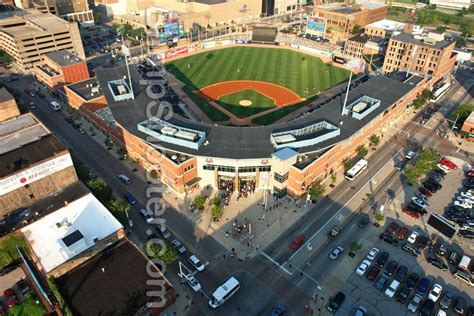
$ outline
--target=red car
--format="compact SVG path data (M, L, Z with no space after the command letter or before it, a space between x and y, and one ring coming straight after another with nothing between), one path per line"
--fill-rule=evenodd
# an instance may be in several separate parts
M290 248L295 250L302 246L304 244L305 240L304 236L297 236L294 240L290 245Z
M466 176L469 177L474 177L474 170L470 170L466 172Z
M10 308L18 304L18 301L16 296L13 290L11 288L4 291L5 303L8 308Z
M443 157L440 161L440 163L451 169L457 169L458 167L457 165L450 161L444 158Z
M419 187L418 190L423 194L428 197L431 197L432 195L432 194L427 188L423 187Z
M405 227L401 227L397 235L397 237L399 240L403 240L405 239L408 232L408 229Z

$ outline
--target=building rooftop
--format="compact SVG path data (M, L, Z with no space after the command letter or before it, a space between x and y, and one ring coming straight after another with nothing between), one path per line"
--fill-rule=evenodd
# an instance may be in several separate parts
M325 121L339 128L341 132L338 136L313 145L294 149L300 153L315 152L330 147L339 142L347 139L413 89L416 85L399 81L383 76L376 76L350 90L348 100L348 104L363 95L380 100L380 106L361 120L348 116L341 116L344 96L339 97L305 116L289 122L260 127L242 127L220 126L192 121L176 114L168 115L167 111L163 111L163 123L204 134L206 140L192 149L176 142L152 141L158 146L175 152L201 156L241 159L260 158L268 158L276 151L271 142L272 133L288 130L294 130ZM145 89L148 85L140 84L141 77L136 68L130 68L135 99L118 102L114 101L109 89L105 89L104 93L113 116L116 121L131 133L140 138L145 139L151 135L138 127L151 120L146 113L146 106L155 100L147 96ZM100 86L106 86L108 81L122 78L126 73L126 68L122 66L109 69L97 69L96 73Z
M155 291L161 291L166 300L174 301L174 297L166 297L165 292L172 288L170 283L148 259L133 245L128 240L123 239L92 258L82 265L68 272L56 280L59 291L73 313L79 315L133 315L149 303L156 301L156 296L149 297L146 292ZM163 288L159 285L151 285L146 281L155 281L164 280ZM160 275L163 277L149 276L148 270Z
M383 37L367 35L368 34L357 34L349 39L350 41L354 41L360 43L364 43L364 44L370 41L378 43L379 42L385 40Z
M438 49L442 49L452 44L453 42L449 40L445 39L440 41L435 41L430 39L428 36L414 35L404 33L400 33L400 34L393 36L392 39L398 41L406 43L410 43L416 45Z
M67 88L68 88L77 94L82 98L87 101L89 101L97 98L103 96L102 88L99 84L97 79L96 78L93 78L89 79L72 84L68 85Z
M0 219L0 238L14 230L17 230L62 207L67 203L70 203L90 193L90 192L81 182L77 181L57 192L54 195L46 197L30 205L24 205L24 207L14 210L7 215L2 219Z
M466 122L471 123L469 124L474 124L474 112L471 112L470 114L465 121Z
M27 14L20 16L11 16L0 20L0 31L4 31L14 37L26 37L46 35L53 31L57 32L61 30L65 31L65 28L68 28L69 22L66 21L52 14L46 13L41 13L35 10L22 11Z
M61 51L51 52L44 55L59 65L63 67L85 62L76 55L72 53L67 50L59 50Z
M31 224L21 229L21 230L44 270L49 272L93 246L99 241L109 236L123 227L102 204L90 193L82 197L53 212Z
M387 31L401 31L405 28L405 23L400 22L386 19L378 21L369 24L365 27L374 27L381 28Z
M336 3L317 5L314 7L320 9L349 15L360 11L367 10L374 10L388 5L381 3L365 2L361 2L359 3L353 4L349 6L343 3Z
M352 14L361 10L349 7L345 7L347 8L338 8L331 11L343 14Z
M14 100L14 98L9 92L6 88L2 87L0 89L0 102L11 101L9 100Z

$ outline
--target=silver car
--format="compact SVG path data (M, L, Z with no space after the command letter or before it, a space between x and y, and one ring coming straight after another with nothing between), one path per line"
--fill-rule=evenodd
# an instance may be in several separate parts
M340 255L343 251L344 250L343 247L339 246L337 247L331 251L330 255L329 253L329 258L332 260L336 260Z
M419 307L420 305L421 299L422 301L422 296L418 295L420 294L415 294L415 295L412 299L408 305L408 309L412 312L415 313Z

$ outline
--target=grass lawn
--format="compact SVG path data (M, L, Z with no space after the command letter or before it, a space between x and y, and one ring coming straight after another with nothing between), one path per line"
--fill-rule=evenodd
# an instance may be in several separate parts
M214 122L225 121L229 119L229 117L215 108L200 97L196 95L192 92L193 89L189 87L185 86L184 86L182 90L186 93L203 112Z
M20 257L16 248L17 246L26 248L26 244L24 240L20 237L10 234L0 240L0 268L1 268L7 265Z
M40 316L45 315L46 311L39 298L33 290L31 290L25 294L25 300L19 305L14 306L7 311L6 316Z
M313 96L313 97L301 103L291 106L282 108L278 110L262 116L254 119L253 118L252 123L260 125L267 125L271 124L285 116L291 113L312 102L318 98L317 96Z
M303 97L305 88L309 88L309 95L313 95L348 79L349 71L323 63L319 58L286 49L251 47L232 47L218 50L205 52L167 63L166 68L185 84L195 90L202 88L214 83L232 80L256 80L278 84L288 88Z
M270 99L254 90L243 90L238 92L221 97L217 103L235 115L239 117L251 116L252 115L269 109L275 107L274 101ZM252 106L241 106L238 102L242 100L248 100L252 101Z

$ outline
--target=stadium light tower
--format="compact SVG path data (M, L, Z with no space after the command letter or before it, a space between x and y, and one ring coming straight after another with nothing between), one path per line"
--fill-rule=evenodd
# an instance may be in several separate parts
M345 109L346 109L346 107L348 96L349 91L352 77L352 69L350 72L350 76L347 87L344 101L342 109L341 115L345 115L347 113Z

